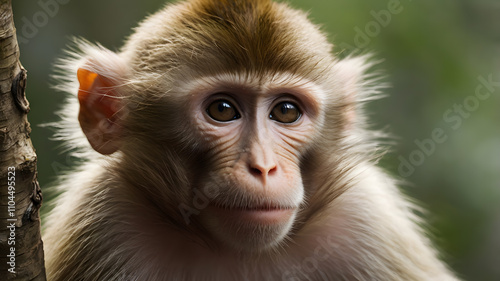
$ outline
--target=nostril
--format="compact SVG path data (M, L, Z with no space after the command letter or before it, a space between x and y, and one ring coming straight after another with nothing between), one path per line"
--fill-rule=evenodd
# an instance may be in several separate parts
M255 175L261 175L262 173L262 171L260 169L256 168L250 167L250 172Z
M250 165L249 169L250 173L255 176L261 177L262 176L266 176L264 177L270 176L276 173L277 169L276 165L270 168L266 168L262 167L263 168L257 167L251 167Z
M277 167L275 166L273 167L268 171L268 175L272 175L273 174L277 171Z

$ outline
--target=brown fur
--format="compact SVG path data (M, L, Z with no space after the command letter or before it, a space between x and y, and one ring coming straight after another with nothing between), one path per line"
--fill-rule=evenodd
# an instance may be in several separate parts
M86 131L86 137L105 147L118 148L113 154L106 156L93 153L77 126L76 81L66 76L61 88L72 93L69 105L65 108L58 137L69 140L69 146L88 161L79 170L68 175L59 187L65 191L46 223L44 239L49 280L202 280L207 281L256 280L457 280L440 260L419 227L413 205L403 198L392 179L374 165L380 147L374 139L376 134L366 129L361 107L364 101L378 94L380 85L364 73L369 66L364 57L339 60L332 55L331 46L317 27L309 22L305 14L286 5L265 0L194 0L167 6L144 21L117 55L99 46L78 42L79 52L65 62L63 68L73 77L79 67L113 82L113 88L102 90L120 102L111 126L121 133L109 139ZM310 121L294 133L284 137L288 149L276 151L285 177L279 183L283 188L251 195L237 188L244 180L238 163L248 156L247 143L259 145L261 128L254 124L242 133L249 138L226 139L204 128L194 116L196 102L207 91L229 90L243 93L236 97L256 102L252 93L269 93L283 89L294 91L308 103ZM300 207L292 226L232 230L231 224L216 228L197 197L200 192L208 199L227 204L244 204L245 200L266 202L275 196L281 204L290 204L300 199ZM286 230L284 237L277 234L277 230ZM211 187L216 194L207 193ZM97 128L106 131L108 126Z

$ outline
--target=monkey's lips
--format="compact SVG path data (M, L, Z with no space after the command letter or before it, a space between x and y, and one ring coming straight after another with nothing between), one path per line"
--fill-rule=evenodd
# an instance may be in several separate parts
M296 207L282 206L277 205L271 206L255 206L229 207L211 204L209 208L220 218L223 218L228 220L261 225L270 225L287 223L294 215L296 211Z

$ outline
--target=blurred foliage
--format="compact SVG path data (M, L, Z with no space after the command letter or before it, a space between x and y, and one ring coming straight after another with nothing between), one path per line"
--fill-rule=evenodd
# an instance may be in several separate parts
M404 178L409 184L402 189L430 211L422 215L430 224L430 230L435 236L435 242L446 254L445 258L465 280L500 281L500 86L496 83L490 96L483 100L473 100L481 77L500 83L500 0L419 0L374 0L370 1L352 0L289 0L292 6L306 10L314 22L320 24L331 40L340 56L359 53L374 53L376 59L384 59L375 68L383 71L392 87L387 90L388 97L372 103L369 107L371 120L376 128L385 128L396 137L396 144L381 164L397 176L404 158L415 170ZM70 36L80 36L102 44L113 50L118 49L137 22L164 5L163 0L123 1L97 0L78 1L64 0L15 0L13 4L18 35L24 40L20 43L22 63L29 72L27 91L32 110L29 116L33 128L32 139L39 157L39 179L42 187L47 187L63 171L72 166L75 160L61 153L60 144L50 140L52 132L38 125L57 120L55 112L61 105L62 95L50 89L52 66L70 40ZM441 129L445 141L429 143L436 128ZM418 142L427 144L422 150ZM52 195L45 193L46 200ZM488 93L483 86L482 93Z

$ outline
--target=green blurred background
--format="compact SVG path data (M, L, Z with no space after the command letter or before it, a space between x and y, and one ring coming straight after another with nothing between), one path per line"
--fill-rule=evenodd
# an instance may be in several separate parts
M444 252L449 263L465 280L500 281L500 0L422 0L418 1L404 0L329 0L290 0L291 5L308 11L312 20L321 25L341 54L370 52L383 61L376 66L386 74L385 80L393 86L386 91L390 96L370 104L370 118L377 128L385 128L396 137L396 144L382 162L389 171L411 183L403 187L404 191L422 203L430 211L422 215L430 224L430 230L435 236L435 242ZM15 0L13 4L23 66L28 70L28 96L32 110L28 116L33 128L32 139L38 154L39 180L42 188L49 186L61 172L74 165L76 160L61 153L60 143L49 140L53 132L38 125L58 120L54 113L61 105L62 95L49 87L55 59L61 55L71 36L80 36L114 50L118 49L137 22L164 5L164 0L85 0L41 0L37 1ZM489 88L482 85L480 77L494 82ZM478 99L475 91L481 86L479 93L488 96ZM45 192L45 202L53 195ZM423 149L416 143L424 143Z

